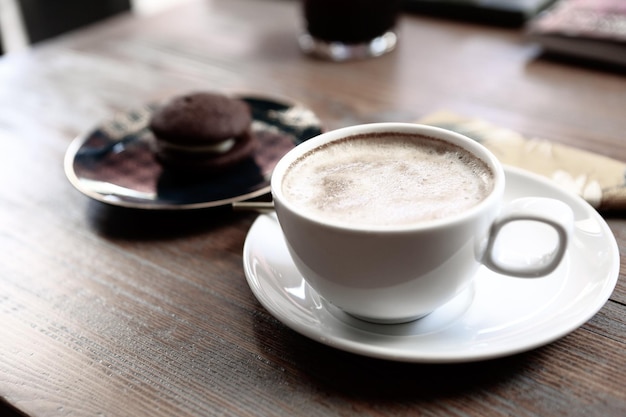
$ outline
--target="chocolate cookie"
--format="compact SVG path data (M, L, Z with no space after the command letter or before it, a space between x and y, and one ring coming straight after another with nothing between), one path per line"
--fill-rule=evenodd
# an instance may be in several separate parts
M157 160L166 168L180 172L194 173L223 171L236 165L250 156L254 152L255 142L250 130L252 118L249 106L243 101L219 94L206 92L197 92L174 98L153 113L149 127L154 134L156 141L155 152Z

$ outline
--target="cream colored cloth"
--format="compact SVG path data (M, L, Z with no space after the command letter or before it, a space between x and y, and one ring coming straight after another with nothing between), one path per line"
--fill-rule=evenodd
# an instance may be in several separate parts
M514 166L548 177L564 188L579 195L600 211L626 210L626 187L625 183L626 163L590 152L540 139L527 138L514 131L499 127L481 120L464 117L450 112L442 111L427 116L419 120L419 123L437 126L463 134L478 141L494 153L503 164Z

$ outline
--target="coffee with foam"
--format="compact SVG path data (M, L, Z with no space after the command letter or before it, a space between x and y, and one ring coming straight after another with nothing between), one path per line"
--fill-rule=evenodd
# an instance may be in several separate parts
M287 200L298 210L312 214L320 218L355 225L388 226L410 225L456 215L477 205L491 193L494 183L494 174L485 162L465 149L441 140L415 134L389 132L356 135L326 144L303 155L290 166L282 182L282 190Z

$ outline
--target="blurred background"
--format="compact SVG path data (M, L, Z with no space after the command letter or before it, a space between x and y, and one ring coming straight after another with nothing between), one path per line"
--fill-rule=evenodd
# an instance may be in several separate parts
M5 53L18 51L25 48L29 45L55 36L128 10L138 14L149 14L158 12L175 5L183 3L189 0L35 0L0 0L0 50Z
M592 62L615 66L623 73L626 64L626 0L401 0L402 11L439 18L452 19L511 28L524 36L527 41L539 43L551 55L577 59L582 62ZM127 11L140 15L156 13L191 0L0 0L0 55L25 49L29 46L64 33ZM362 4L371 6L372 2L363 0Z

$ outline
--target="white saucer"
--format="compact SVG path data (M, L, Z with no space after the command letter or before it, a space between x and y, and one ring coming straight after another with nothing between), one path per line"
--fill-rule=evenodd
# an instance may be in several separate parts
M563 262L556 271L546 277L537 279L517 279L499 275L482 267L470 288L425 318L407 324L383 325L364 322L347 315L325 301L306 283L293 265L274 214L261 215L251 227L244 246L244 270L251 289L262 305L276 318L294 330L319 342L356 354L399 361L433 363L464 362L495 358L525 351L553 342L584 324L606 303L616 284L619 271L619 253L615 239L602 217L588 204L577 196L565 192L547 180L525 171L507 167L505 171L507 179L505 198L509 200L525 196L543 196L557 198L569 204L574 211L576 223L572 241ZM524 240L523 233L515 236L516 240Z

